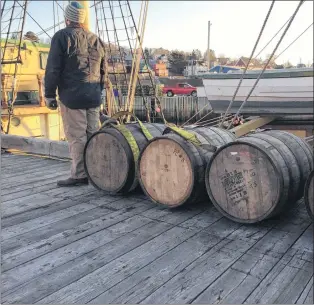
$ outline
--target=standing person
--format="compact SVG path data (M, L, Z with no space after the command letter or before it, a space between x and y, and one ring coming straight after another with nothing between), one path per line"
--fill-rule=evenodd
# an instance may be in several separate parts
M56 90L58 90L59 102L65 135L69 143L70 155L72 160L71 169L71 174L68 179L57 182L58 186L73 186L77 185L88 184L88 179L84 169L83 152L88 137L99 129L99 116L101 100L101 93L104 88L104 77L105 47L103 43L96 35L84 28L83 24L87 13L79 2L73 1L65 8L65 18L66 28L56 32L52 39L45 74L45 96L46 104L49 109L57 109L58 105L56 99Z

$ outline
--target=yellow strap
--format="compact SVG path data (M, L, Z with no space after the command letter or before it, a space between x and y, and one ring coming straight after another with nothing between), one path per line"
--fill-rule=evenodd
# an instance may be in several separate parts
M148 141L152 139L153 139L153 137L148 130L138 118L137 120L142 131L144 135Z
M174 125L167 124L168 128L186 140L190 142L196 146L201 146L202 144L196 136L196 135L180 128Z
M139 153L140 153L138 145L132 133L127 129L125 125L112 125L112 127L113 127L120 131L126 139L132 151L135 163L135 166L137 166L137 161L139 157Z
M153 137L148 130L144 125L134 114L127 111L122 111L118 112L111 117L113 119L117 119L125 115L129 115L131 116L138 122L142 132L148 141L152 139L153 139ZM105 121L102 126L102 128L105 124L106 126Z
M140 153L138 145L132 133L128 130L124 124L122 124L116 125L112 123L114 120L119 118L125 115L132 115L138 122L141 129L141 130L148 141L152 139L153 137L148 130L138 118L133 114L126 111L122 111L115 113L111 118L103 123L101 127L102 128L107 125L109 125L114 128L115 128L119 131L120 131L127 141L132 151L135 163L135 166L137 166L137 161L139 157L139 153Z

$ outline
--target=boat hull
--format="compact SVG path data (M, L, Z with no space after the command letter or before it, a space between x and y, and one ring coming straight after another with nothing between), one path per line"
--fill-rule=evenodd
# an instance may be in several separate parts
M257 85L243 108L240 113L247 114L278 114L282 115L289 114L313 114L313 73L307 73L314 71L312 70L302 74L299 71L294 74L290 72L274 73L268 72L264 77L260 79ZM206 96L215 112L220 113L224 113L228 107L232 99L241 78L241 74L228 74L224 76L220 75L213 75L203 80L203 87L198 88L198 96ZM258 75L257 73L250 73L244 78L229 113L236 113L241 105L248 95L255 82Z

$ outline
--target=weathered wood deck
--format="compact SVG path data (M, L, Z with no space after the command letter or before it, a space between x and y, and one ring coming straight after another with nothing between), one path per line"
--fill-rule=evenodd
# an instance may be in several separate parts
M92 187L57 188L55 180L68 174L69 162L27 156L3 154L1 167L2 225L1 241L2 261L2 303L159 303L300 303L313 304L313 228L302 201L292 211L278 219L269 220L257 225L242 225L229 221L208 204L174 210L168 210L154 205L141 194L124 197L103 195Z

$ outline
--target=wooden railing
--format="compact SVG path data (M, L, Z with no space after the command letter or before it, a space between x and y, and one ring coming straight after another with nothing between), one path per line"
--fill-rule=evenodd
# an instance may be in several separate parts
M166 120L170 122L178 124L182 123L194 116L196 116L190 121L191 123L195 122L203 117L211 111L211 107L206 97L177 96L173 97L161 97L160 100L163 112ZM142 97L135 97L134 110L136 116L143 120L146 120L146 115L147 111ZM156 110L157 105L154 105L153 99L150 97L145 97L145 102L150 113L151 119L153 122L157 122L161 120L161 117ZM207 116L206 119L210 119L212 117L216 117L217 115L210 114L212 115ZM123 106L126 100L126 99L125 96L122 100Z

